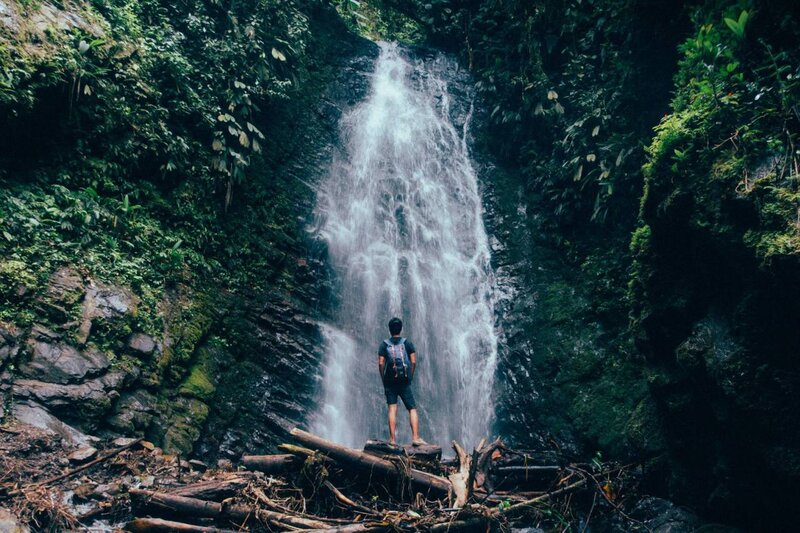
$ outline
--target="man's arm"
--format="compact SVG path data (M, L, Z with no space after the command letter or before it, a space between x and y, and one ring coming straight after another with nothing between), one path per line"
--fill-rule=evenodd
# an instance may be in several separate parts
M416 354L417 353L413 352L409 354L409 356L411 364L411 378L413 381L414 373L415 375L416 361Z
M381 378L383 378L384 373L384 369L386 358L382 355L378 354L378 365Z

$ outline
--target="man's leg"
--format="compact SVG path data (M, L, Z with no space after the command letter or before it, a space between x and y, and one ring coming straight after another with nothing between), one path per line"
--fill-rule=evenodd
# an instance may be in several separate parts
M417 408L413 408L409 410L409 417L412 434L412 442L420 439L419 434L419 426Z
M388 419L390 439L390 444L395 444L396 440L396 427L397 407L397 403L388 405Z

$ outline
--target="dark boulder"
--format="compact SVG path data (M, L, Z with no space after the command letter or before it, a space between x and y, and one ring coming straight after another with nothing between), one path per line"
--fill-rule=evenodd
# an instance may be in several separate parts
M49 343L41 341L31 341L32 355L31 360L20 366L21 374L25 377L37 379L47 382L65 384L78 382L84 379L100 375L110 367L110 363L107 357L99 351L89 350L81 352L68 344L60 343Z

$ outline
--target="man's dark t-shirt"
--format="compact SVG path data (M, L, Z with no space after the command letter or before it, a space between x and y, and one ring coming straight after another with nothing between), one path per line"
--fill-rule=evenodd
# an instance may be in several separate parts
M389 365L388 358L388 352L386 343L382 340L378 351L378 355L383 357L387 360L386 364ZM404 345L409 358L411 354L416 352L415 346L410 340L406 339ZM390 337L389 340L393 345L398 345L403 337ZM384 377L384 382L392 382L395 381L388 377Z

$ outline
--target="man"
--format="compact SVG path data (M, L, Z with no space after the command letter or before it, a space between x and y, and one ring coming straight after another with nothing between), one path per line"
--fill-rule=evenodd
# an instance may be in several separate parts
M409 412L410 423L412 434L412 444L416 447L427 443L419 437L417 409L411 387L416 365L416 355L415 348L412 342L400 336L402 329L402 321L395 317L390 320L388 324L391 337L382 342L378 351L378 364L384 387L388 408L388 418L390 438L390 443L395 445L396 437L397 401L399 396Z

